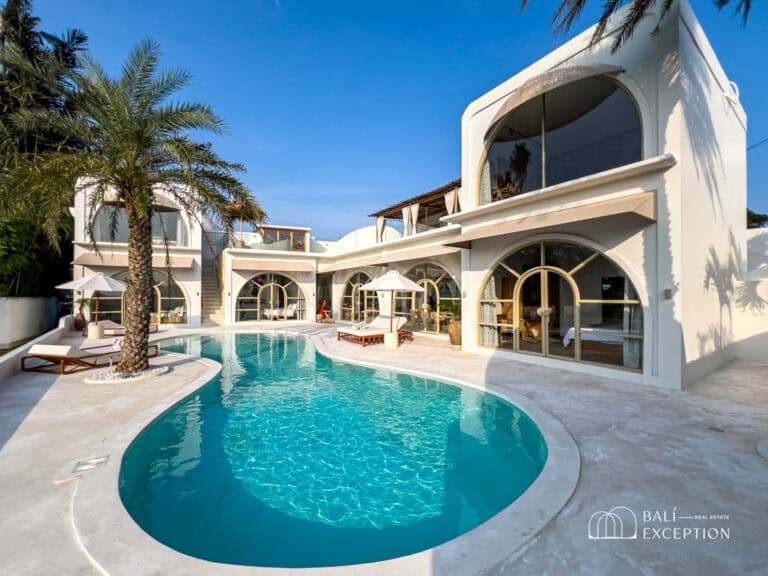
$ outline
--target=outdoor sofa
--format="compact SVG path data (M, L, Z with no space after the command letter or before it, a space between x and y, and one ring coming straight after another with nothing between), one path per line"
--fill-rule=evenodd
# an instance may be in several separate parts
M385 333L390 332L390 317L380 315L368 324L360 323L345 327L339 327L337 330L337 340L344 340L361 344L363 347L369 344L383 342ZM408 340L413 342L413 332L401 329L407 321L407 318L400 316L395 316L392 322L392 329L398 333L400 341Z

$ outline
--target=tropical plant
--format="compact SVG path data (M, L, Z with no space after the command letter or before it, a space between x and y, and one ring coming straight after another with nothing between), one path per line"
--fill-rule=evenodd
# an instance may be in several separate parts
M626 5L631 6L619 23L613 42L612 51L616 51L630 38L641 21L650 16L658 9L657 24L652 33L657 34L661 22L668 14L674 5L675 0L607 0L603 5L603 10L592 38L593 43L601 39L604 35L613 16ZM590 0L561 0L553 18L553 24L558 33L564 33L570 31ZM751 10L752 0L713 0L718 9L722 9L730 5L735 5L737 14L741 16L745 25ZM523 10L528 6L530 0L522 0L521 6Z
M759 228L763 227L768 226L768 215L755 212L747 208L747 228Z
M88 199L87 233L95 249L94 230L96 211L106 201L117 202L125 211L128 227L128 280L125 295L125 334L122 357L116 369L122 372L135 372L148 368L146 353L148 341L153 280L152 265L153 242L151 225L156 193L160 190L171 197L191 218L200 220L201 212L220 222L231 236L233 216L227 208L234 199L244 206L255 221L264 220L264 213L237 175L245 169L242 165L225 161L214 152L210 144L196 142L189 133L203 131L226 134L226 126L210 107L199 103L173 103L168 99L190 83L190 74L179 69L158 73L159 47L151 41L144 41L131 52L119 78L113 79L92 59L83 57L83 72L71 75L66 96L72 107L62 115L45 110L25 110L16 115L15 124L24 131L49 130L68 135L67 141L79 142L81 147L60 152L55 150L27 155L12 172L10 188L17 197L33 197L54 207L46 216L46 229L51 229L58 217L57 206L69 204L74 192L84 191Z
M38 29L39 19L32 16L30 0L10 0L0 7L0 189L5 187L7 175L20 155L62 146L64 138L48 129L24 133L15 125L14 118L21 110L44 109L52 113L62 112L69 106L62 90L66 75L77 67L78 57L88 41L84 33L73 29L60 38ZM23 202L6 191L0 198L0 224L0 296L48 296L54 293L54 286L69 277L71 218L65 205L61 207L61 217L45 235L42 230L40 215L47 207L39 204L33 196L25 196Z

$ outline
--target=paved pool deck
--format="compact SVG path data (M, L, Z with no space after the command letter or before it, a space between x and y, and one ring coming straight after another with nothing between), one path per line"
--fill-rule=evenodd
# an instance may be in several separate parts
M577 444L582 466L574 494L560 512L523 546L487 574L763 574L768 563L768 462L756 452L757 443L768 436L768 354L765 362L738 360L683 392L672 392L522 363L507 354L486 355L459 353L442 341L423 336L393 352L381 346L360 347L336 340L333 328L289 325L291 329L311 334L320 352L336 357L458 379L522 397L559 420ZM100 574L74 525L73 506L81 482L72 471L78 460L103 455L109 440L124 431L125 423L169 400L182 397L200 376L216 371L208 361L163 355L154 362L173 364L172 376L128 384L84 385L82 375L60 377L38 374L18 375L0 383L0 573L5 574ZM590 540L587 525L592 514L618 506L628 507L638 515L638 539L627 540ZM190 573L186 561L177 565L140 566L146 573ZM693 537L704 529L714 529L718 539ZM131 550L138 568L142 563L142 550Z

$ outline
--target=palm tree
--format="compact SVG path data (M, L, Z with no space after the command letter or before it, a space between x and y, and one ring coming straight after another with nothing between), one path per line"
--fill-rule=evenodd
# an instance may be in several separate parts
M196 142L190 135L191 130L223 134L227 131L222 121L208 106L197 103L176 103L167 101L172 95L189 84L190 75L181 69L158 73L159 49L155 43L146 40L132 51L119 78L113 79L91 59L83 57L83 73L71 75L68 97L72 104L71 109L63 114L53 114L46 110L25 110L16 115L16 124L26 132L45 129L68 135L67 141L81 142L80 149L30 154L13 170L11 187L17 200L32 196L52 206L46 217L56 219L60 205L70 205L74 191L88 190L89 205L87 232L95 250L94 221L97 208L114 195L125 209L129 231L128 246L128 280L125 294L126 328L122 358L116 369L121 372L133 372L146 369L152 286L152 220L154 196L159 189L170 195L191 218L198 219L201 211L222 223L231 235L233 217L228 207L233 200L247 208L253 221L261 221L266 216L238 176L244 166L225 161L214 152L210 144Z
M602 38L612 17L627 4L631 4L629 9L620 23L613 41L612 52L616 51L631 37L639 23L659 7L657 25L653 33L657 32L661 21L666 17L674 4L675 0L608 0L603 3L603 11L592 38L592 43L596 42ZM578 19L589 0L562 0L553 17L553 23L558 33L564 33L570 30ZM752 0L713 0L719 10L731 5L736 4L736 13L740 15L745 25L751 10ZM522 0L522 10L528 6L530 0Z

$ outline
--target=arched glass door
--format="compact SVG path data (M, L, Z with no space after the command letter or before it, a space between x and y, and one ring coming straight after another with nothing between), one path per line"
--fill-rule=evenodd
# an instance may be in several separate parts
M481 292L479 312L479 342L482 346L506 348L520 352L613 366L642 371L643 353L643 308L636 290L626 273L606 256L588 247L571 242L545 240L524 246L504 257L491 272Z
M378 300L375 292L364 291L360 290L361 286L371 281L370 276L364 272L357 272L350 277L345 286L342 304L342 320L355 322L364 321L368 322L378 315Z
M517 351L542 355L574 358L575 347L564 345L565 337L570 327L574 326L575 300L574 291L567 277L554 270L539 269L524 277L518 285L516 331L518 336L516 345Z
M459 288L448 272L441 267L430 263L423 263L414 268L406 275L425 290L421 293L399 293L396 298L396 311L409 316L410 328L416 331L432 333L447 333L449 324L461 319L461 302Z
M304 319L306 301L303 292L297 283L289 277L274 273L265 273L255 275L243 286L238 295L236 303L236 317L238 321L259 320L300 320Z

